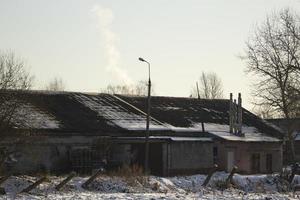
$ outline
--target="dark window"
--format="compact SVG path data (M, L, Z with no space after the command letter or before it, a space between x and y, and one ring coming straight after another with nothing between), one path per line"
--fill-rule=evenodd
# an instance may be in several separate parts
M213 147L213 160L215 165L217 163L218 153L218 148L217 147Z
M272 173L272 154L267 154L266 157L266 169L268 173Z
M260 171L260 154L258 153L254 153L256 154L252 154L251 161L251 167L252 173L259 173Z

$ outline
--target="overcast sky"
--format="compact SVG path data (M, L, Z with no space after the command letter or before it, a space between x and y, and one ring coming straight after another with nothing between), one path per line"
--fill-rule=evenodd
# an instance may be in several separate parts
M164 0L109 0L105 1L97 0L25 0L0 0L0 50L12 50L19 56L25 59L30 68L31 73L35 75L35 88L40 88L55 77L61 77L65 83L67 90L76 91L98 92L108 84L115 84L132 83L148 78L147 64L137 61L140 56L148 60L151 64L151 77L155 87L156 94L166 96L189 96L192 86L194 86L202 71L214 71L222 78L226 96L231 92L242 92L246 108L251 108L250 101L250 78L244 73L245 63L237 57L244 52L245 42L253 30L254 25L263 21L268 13L288 7L300 13L300 0Z

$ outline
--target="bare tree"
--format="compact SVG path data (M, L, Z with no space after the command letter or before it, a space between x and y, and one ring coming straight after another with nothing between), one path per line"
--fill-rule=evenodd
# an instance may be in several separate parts
M148 82L146 81L141 80L136 83L137 84L131 85L109 85L104 89L103 89L100 91L104 93L115 94L131 95L142 96L146 96L148 91ZM154 95L155 93L153 85L152 84L151 90L151 94Z
M203 71L199 79L199 97L201 98L210 99L214 99L223 98L223 88L221 79L218 77L216 73L212 72L207 73ZM198 96L198 92L197 87L194 87L192 88L191 97L196 97Z
M278 112L274 111L274 110L271 106L267 105L262 105L260 106L255 106L252 110L253 114L254 112L255 114L263 119L272 119L278 117L279 117Z
M0 133L3 133L3 130L7 129L10 125L16 111L20 105L20 102L16 100L15 95L20 90L27 90L31 88L33 78L26 69L24 61L16 57L14 53L9 52L7 53L0 53L0 92L2 93L0 96Z
M19 119L21 114L18 111L22 105L21 99L17 98L20 90L27 90L31 88L33 78L26 69L24 61L16 56L13 52L0 52L0 135L1 139L10 134L10 131L18 124L19 126L21 122L16 120ZM0 149L0 168L5 160L9 154L4 149Z
M62 79L57 77L55 78L46 85L45 89L49 91L64 91L65 89L65 85Z
M246 50L244 58L247 63L247 68L246 72L256 76L257 80L254 86L253 94L256 98L255 104L259 106L266 106L271 108L287 119L299 116L300 72L299 64L300 58L300 41L299 37L300 31L300 26L299 17L289 9L284 9L267 17L264 23L256 27L256 28L252 36L246 44ZM295 157L293 137L292 134L293 130L289 129L288 132L288 136L291 146L293 161Z

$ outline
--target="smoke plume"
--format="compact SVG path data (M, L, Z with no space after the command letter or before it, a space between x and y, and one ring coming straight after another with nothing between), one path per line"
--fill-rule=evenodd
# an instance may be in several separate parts
M101 36L101 37L104 42L105 47L104 45L106 55L107 63L106 69L111 73L118 79L128 85L134 84L133 83L133 82L125 71L121 68L120 67L120 53L117 46L119 39L118 35L112 30L112 25L114 18L114 17L113 13L111 9L107 8L97 5L92 9L92 13L97 17L98 26Z

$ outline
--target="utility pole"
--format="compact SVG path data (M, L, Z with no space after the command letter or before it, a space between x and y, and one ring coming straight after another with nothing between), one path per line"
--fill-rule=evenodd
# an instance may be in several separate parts
M145 145L145 156L144 167L145 173L148 173L149 171L149 134L150 136L149 131L150 118L151 100L151 86L150 69L150 63L144 59L140 57L139 60L148 64L148 72L149 76L148 81L148 90L147 105L147 109L146 124L146 128Z

